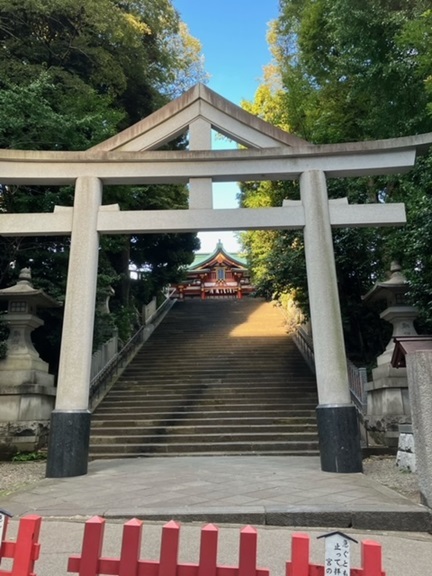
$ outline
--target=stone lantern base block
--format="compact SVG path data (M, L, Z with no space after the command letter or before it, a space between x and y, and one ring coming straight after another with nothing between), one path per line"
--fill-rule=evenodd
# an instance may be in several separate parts
M0 387L9 386L17 386L29 384L44 386L53 386L54 382L54 376L50 374L45 370L35 369L34 366L26 367L15 368L7 369L2 364L0 367Z
M411 415L406 368L395 369L388 364L384 364L379 366L372 371L373 381L367 383L367 406L366 427L371 438L378 444L397 448L399 435L399 424L411 423Z
M363 471L359 428L356 409L353 405L327 406L320 405L316 408L319 439L321 463L321 469L326 472L347 473L358 473Z
M373 415L368 415L365 420L365 424L369 437L376 445L385 446L392 449L397 448L399 440L399 426L411 423L411 418L406 415L397 415L375 414Z
M51 420L50 433L48 447L48 455L46 475L49 478L73 477L87 474L90 432L91 414L88 410L66 411L54 410L51 415Z
M36 421L30 421L5 422L0 422L0 460L7 460L20 452L34 452L47 445L49 430L49 420L44 421L40 420Z
M29 384L22 384L18 386L0 385L0 455L4 458L9 458L17 452L32 452L47 445L50 415L54 405L56 392L54 387Z

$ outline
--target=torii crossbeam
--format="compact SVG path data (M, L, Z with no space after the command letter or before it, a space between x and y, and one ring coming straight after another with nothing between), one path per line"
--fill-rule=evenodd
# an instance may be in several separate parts
M270 125L242 110L200 84L183 96L124 132L85 152L35 152L7 150L0 151L0 183L5 184L75 184L74 208L58 207L50 214L0 214L0 234L7 236L71 235L71 243L56 405L52 414L47 473L51 477L76 476L87 472L90 427L89 392L91 357L100 234L141 234L163 232L193 232L213 230L303 229L319 400L317 411L322 470L337 472L359 472L362 468L359 436L355 410L350 399L331 231L333 227L402 225L405 221L404 204L348 205L346 200L328 201L326 178L402 173L412 168L417 154L432 144L432 134L380 141L321 146L315 146ZM214 210L212 203L212 182L300 179L301 200L273 208ZM102 205L103 185L134 184L189 183L189 210L121 211L117 206ZM248 148L234 151L211 151L211 129L228 136ZM186 131L189 135L189 150L169 152L154 150Z

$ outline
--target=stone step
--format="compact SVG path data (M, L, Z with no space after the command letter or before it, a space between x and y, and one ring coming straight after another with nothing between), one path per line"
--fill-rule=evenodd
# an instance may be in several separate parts
M131 458L172 457L196 457L213 456L216 454L212 451L195 452L169 453L151 453L123 452L120 454L114 451L99 453L94 448L90 454L90 460L97 460L95 459L108 460L122 458ZM297 451L299 450L270 450L266 448L265 450L254 450L253 453L246 451L230 449L225 452L222 451L217 453L217 456L232 456L232 457L248 455L261 456L295 456L314 457L319 456L319 449Z
M167 390L173 388L175 392L184 389L194 389L198 390L205 387L209 388L213 387L217 390L230 389L265 389L272 388L281 390L316 391L316 383L311 379L289 377L282 375L271 378L252 375L248 376L244 375L237 377L234 375L215 375L210 377L205 375L178 374L174 376L164 376L158 375L143 377L136 375L133 379L129 376L118 380L114 390L129 389L144 387L150 391L153 388Z
M284 368L280 369L276 368L269 374L269 366L261 371L255 370L252 371L250 366L237 370L232 368L224 370L218 368L214 369L201 370L192 368L181 370L175 367L165 370L161 367L153 370L149 369L145 370L130 370L124 373L121 380L135 380L146 381L158 379L162 381L167 380L181 381L182 380L188 381L196 379L201 380L210 380L231 379L235 382L249 381L256 382L261 382L288 381L298 379L313 382L313 376L309 377L305 374L292 373Z
M225 442L215 442L211 444L199 442L184 444L175 444L158 442L156 443L103 444L94 444L92 439L90 446L92 454L117 453L117 457L123 457L123 453L133 453L137 456L141 454L149 454L172 453L181 454L185 452L199 452L209 451L210 445L212 452L216 453L234 450L246 453L262 452L268 449L275 451L279 449L286 450L299 454L306 451L318 450L318 442L305 442L285 441L279 442L269 441L243 442L239 441Z
M129 426L144 427L168 426L177 427L180 425L189 426L203 426L228 427L236 424L250 427L261 426L290 426L311 425L316 426L316 421L315 414L308 416L281 416L277 417L273 416L267 417L262 416L253 418L246 416L225 417L225 418L207 416L203 417L196 416L189 414L187 420L187 425L185 422L184 413L177 417L170 417L162 419L144 418L139 413L136 418L123 418L114 413L110 416L98 417L96 414L92 419L92 429L99 428L105 426L111 428L111 427L124 428Z
M104 444L108 441L114 444L122 444L159 443L161 442L174 445L187 445L196 443L199 437L199 442L203 444L211 444L223 442L266 442L270 441L275 442L317 442L316 433L290 432L264 432L260 433L256 432L230 433L222 430L218 433L207 433L198 437L194 434L183 434L177 433L168 435L167 430L162 428L160 433L152 433L141 435L118 435L112 436L92 434L92 445L99 444Z
M217 345L219 350L221 349L220 344L215 338L212 345L208 350L201 350L198 352L194 344L188 349L184 349L184 347L176 352L170 351L170 362L180 365L187 365L188 358L194 358L206 361L210 365L214 365L226 363L231 363L241 365L247 362L253 352L257 365L264 364L273 361L282 366L290 366L305 369L301 354L297 356L283 348L279 350L273 348L271 352L267 350L264 352L259 350L256 346L239 349L232 348L220 354L209 357L209 355L214 349L213 345ZM145 348L145 352L138 353L134 362L134 366L139 366L144 368L148 366L163 366L163 360L167 352L167 347L165 343L165 349L160 351L148 348Z
M193 433L202 437L208 434L217 434L221 433L226 434L241 434L254 432L258 434L277 433L313 433L316 435L317 429L315 424L279 424L275 423L266 425L246 424L241 425L235 424L201 425L185 425L179 420L176 426L162 423L156 421L153 425L144 426L133 425L129 421L122 426L108 425L109 422L104 421L102 422L92 422L92 434L94 437L105 436L143 436L158 433L162 433L180 435Z
M288 364L292 358L293 365L302 366L302 354L297 350L286 346L286 340L279 344L266 339L266 344L258 342L255 338L250 342L243 342L241 346L237 345L224 337L219 339L213 334L208 346L203 346L201 339L197 340L189 337L187 344L172 343L165 337L159 347L152 346L150 340L135 356L137 364L146 364L146 359L151 363L157 363L162 364L168 349L170 358L173 362L184 363L186 356L205 359L210 363L232 362L244 362L253 352L258 363L274 359L279 364Z
M211 361L224 361L230 359L245 359L251 351L256 351L258 360L275 357L278 361L286 361L284 354L292 356L294 362L301 363L301 354L293 344L289 345L286 336L282 339L275 340L268 336L264 338L245 338L237 342L229 338L224 334L219 335L213 331L209 340L209 334L196 337L192 335L182 335L182 341L174 340L164 336L157 345L154 339L152 344L149 340L145 348L138 351L137 356L138 362L151 354L151 362L161 361L168 348L174 360L182 360L184 354L190 354L198 358L206 357ZM216 342L218 348L213 347ZM212 357L207 355L212 352Z
M153 411L147 416L153 420L157 418L165 420L174 419L181 419L185 420L186 414L189 421L199 419L219 419L233 418L238 419L245 416L244 410L225 410L217 411L213 410L189 412L185 410L169 411L164 410L159 412ZM314 410L262 409L258 410L249 410L247 414L247 420L254 421L260 417L265 416L273 418L289 418L293 417L306 418L315 418L316 414ZM109 411L104 411L100 410L93 418L94 420L101 419L109 420L122 419L124 420L128 418L135 420L143 418L143 412L139 410L134 410L118 412L114 408Z
M218 353L216 355L214 345L205 350L201 348L197 351L196 344L189 345L188 349L183 346L180 350L177 346L173 346L169 354L171 361L177 363L183 363L186 356L192 356L201 360L206 360L213 363L218 362L243 362L249 358L251 349L256 350L256 346L257 342L251 343L240 348L231 345L224 348L217 344ZM288 364L287 357L291 357L293 366L304 366L302 362L302 357L300 353L296 354L292 351L287 350L285 346L273 346L271 350L266 350L258 351L253 355L254 362L260 363L274 360L279 364ZM159 362L166 357L168 341L164 341L164 347L159 350L154 348L148 347L144 348L142 352L137 353L135 362L139 365L146 366L146 361L152 364Z
M209 366L220 366L232 364L243 365L254 355L254 363L258 366L267 364L271 362L275 362L277 366L283 366L301 369L307 369L300 354L298 357L294 355L285 349L261 352L255 347L250 347L243 352L238 350L232 350L217 356L210 357L214 344L220 348L218 341L214 339L212 347L205 351L201 350L201 353L197 353L196 346L191 346L190 350L179 350L175 353L169 352L170 362L179 366L186 365L189 358L200 360L199 365L204 362ZM134 366L142 367L144 369L149 366L163 366L163 361L167 353L167 348L163 351L158 352L145 347L145 352L138 353L134 361Z
M194 394L179 396L169 396L164 394L151 398L130 394L123 396L108 396L104 402L104 407L115 405L121 408L136 404L149 407L153 406L157 407L161 404L172 406L179 403L188 405L206 403L216 405L245 404L282 404L286 405L288 404L299 405L312 403L316 406L316 395L298 394L291 394L287 393L278 395L272 394L271 395L259 394L252 395L248 394L237 395L233 394L226 395L221 397L214 393L208 394L204 390L202 394Z
M264 404L261 402L252 403L230 404L224 403L220 405L201 403L182 403L170 406L166 404L162 404L158 406L143 406L138 403L131 402L130 405L125 405L121 406L115 405L105 406L104 402L98 409L96 414L101 415L115 412L118 414L132 414L136 413L157 415L167 413L183 413L191 411L195 414L198 413L213 413L220 416L224 413L237 414L259 415L260 411L267 413L294 415L296 412L300 415L306 411L312 412L316 408L317 402L304 403L292 405L291 403L283 402L272 404Z
M233 368L242 369L247 367L248 371L251 371L250 359L253 354L254 359L254 369L258 371L265 369L272 365L274 369L286 369L295 372L297 371L306 373L310 373L309 369L301 360L290 362L288 356L281 358L281 353L285 356L286 352L281 352L276 356L255 357L256 355L255 350L249 350L248 354L240 359L233 356L225 356L219 359L212 359L210 362L203 353L203 358L199 358L191 349L191 353L183 352L180 358L170 357L170 367L174 367L187 370L195 367L189 365L190 360L196 365L194 366L204 368L202 364L206 364L205 369L224 369ZM147 351L147 354L141 360L137 358L134 363L135 364L126 370L140 370L144 371L152 369L165 369L169 368L163 362L163 358L155 360L149 356L151 351Z
M313 378L296 377L291 375L281 374L275 374L272 379L268 375L252 374L243 373L237 375L234 373L225 374L217 373L208 374L190 373L163 374L127 375L118 380L118 387L139 386L144 386L148 387L157 386L163 388L173 386L214 386L235 388L248 387L259 387L264 388L270 386L287 389L296 388L304 389L308 387L316 390L316 385Z
M165 398L170 398L187 396L197 394L203 391L208 395L212 394L223 397L228 396L246 395L257 396L264 394L278 397L282 394L297 396L316 396L316 389L311 387L298 386L294 387L280 386L227 386L224 384L199 384L195 385L186 385L181 388L177 386L173 387L169 386L160 387L143 385L130 388L117 387L112 389L109 394L109 398L116 398L129 397L132 390L134 398L138 397L147 398L155 398L159 396Z
M122 406L129 402L139 403L145 406L159 405L161 403L172 405L178 403L189 403L206 402L216 404L222 404L255 403L259 402L270 403L292 403L292 404L313 402L317 404L316 394L310 393L292 393L286 392L265 394L265 391L253 394L245 392L237 394L233 393L225 394L218 394L214 392L207 392L205 390L201 393L170 395L163 392L150 396L138 393L110 394L105 400L103 405L107 406L114 404Z
M155 417L164 414L193 414L193 415L214 413L214 415L220 417L223 413L236 415L253 413L254 417L261 409L264 415L270 413L291 416L296 414L303 415L304 412L315 412L317 405L317 401L306 403L298 404L291 402L281 401L274 404L270 404L257 400L257 402L239 403L225 403L217 404L213 402L179 402L173 403L163 402L157 405L144 405L138 402L131 401L120 405L113 403L107 405L103 404L95 413L95 417L116 412L118 416L131 414L154 415Z
M182 387L186 388L208 386L215 386L237 388L263 388L270 386L286 389L307 389L316 390L316 385L313 379L297 378L281 376L273 378L262 377L244 376L236 378L228 377L221 378L217 377L205 377L185 375L181 377L170 377L156 376L149 379L136 377L119 379L115 389L119 389L140 387L144 386L149 389L152 387L161 388L167 388L174 387L179 390Z

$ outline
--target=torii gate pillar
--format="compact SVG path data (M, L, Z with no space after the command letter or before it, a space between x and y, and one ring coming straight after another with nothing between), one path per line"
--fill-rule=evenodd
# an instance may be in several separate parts
M89 392L96 293L98 265L99 237L97 230L97 218L102 199L102 181L95 177L80 177L76 179L71 236L71 244L69 260L61 352L59 370L59 383L55 408L52 412L49 441L46 477L79 476L87 473L91 415L89 408Z
M351 402L340 308L330 218L330 213L325 174L319 170L312 170L303 173L300 178L301 197L305 216L304 238L310 311L314 346L315 367L317 379L319 404L316 409L321 459L321 467L323 471L362 472L362 457L360 445L360 435L355 406Z

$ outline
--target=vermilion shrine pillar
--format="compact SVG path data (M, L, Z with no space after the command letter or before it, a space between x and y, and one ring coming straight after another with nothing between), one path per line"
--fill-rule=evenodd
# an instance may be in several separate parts
M325 174L319 170L312 170L303 173L300 178L301 199L303 204L305 221L304 238L309 300L312 329L319 404L316 408L322 471L362 472L362 459L360 445L360 436L355 407L351 402L337 282L332 235L330 213Z
M89 390L97 279L99 243L97 228L98 211L102 200L102 181L94 177L79 177L76 181L73 213L70 251L59 372L59 383L55 407L52 412L46 477L64 477L87 474L90 429Z

